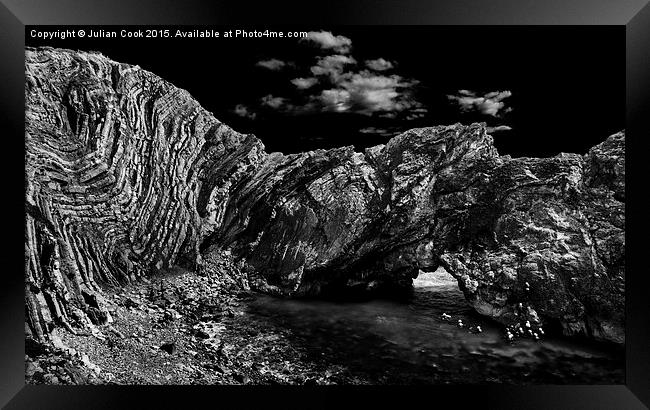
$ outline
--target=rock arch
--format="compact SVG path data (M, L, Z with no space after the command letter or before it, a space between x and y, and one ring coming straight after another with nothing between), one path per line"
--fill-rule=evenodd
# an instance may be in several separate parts
M356 153L351 146L289 155L268 152L256 136L237 133L205 110L185 91L140 68L114 62L100 54L48 48L26 49L26 327L28 336L45 341L51 326L91 326L112 320L103 307L102 287L137 280L155 270L178 264L206 270L226 254L239 266L232 274L246 277L257 290L290 296L320 293L323 289L352 286L365 288L409 286L418 269L431 270L441 265L457 278L462 291L477 311L507 323L513 321L519 302L527 305L530 315L559 320L567 333L583 333L598 339L623 342L624 272L624 133L616 133L584 155L564 154L551 158L513 158L499 155L484 124L440 126L410 130L381 145Z

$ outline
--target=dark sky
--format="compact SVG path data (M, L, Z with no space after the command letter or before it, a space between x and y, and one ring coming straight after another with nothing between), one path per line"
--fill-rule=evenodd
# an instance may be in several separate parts
M332 33L338 43L334 45L321 37L307 41L261 38L235 39L71 39L50 41L31 39L27 28L26 42L28 46L46 45L74 49L99 51L116 61L138 65L187 90L219 119L238 131L257 134L269 151L293 152L354 144L358 149L387 142L390 134L416 127L484 121L490 126L509 126L510 130L494 132L495 143L501 154L517 156L550 156L562 152L582 152L625 127L625 27L569 26L518 27L370 26L365 27L271 27L275 31L297 30ZM298 78L316 79L311 88L299 89L290 80ZM365 62L380 58L389 61L393 67L380 71L386 64L369 68ZM256 64L273 59L286 63L268 63L274 70ZM221 32L239 27L213 27ZM40 29L51 31L57 27L47 26Z

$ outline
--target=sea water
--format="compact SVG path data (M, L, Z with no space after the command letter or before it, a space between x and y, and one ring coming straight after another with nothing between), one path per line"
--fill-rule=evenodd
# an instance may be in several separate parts
M541 340L521 339L511 342L505 339L502 326L476 313L467 303L454 278L442 269L435 272L422 273L414 281L413 296L407 300L375 300L360 302L335 302L331 301L282 299L259 294L247 303L245 319L262 328L279 328L290 331L293 343L316 359L325 359L338 366L344 366L353 376L375 383L406 384L475 383L552 384L615 384L624 382L624 357L622 348L557 335L545 337ZM459 318L463 324L461 328L458 323Z

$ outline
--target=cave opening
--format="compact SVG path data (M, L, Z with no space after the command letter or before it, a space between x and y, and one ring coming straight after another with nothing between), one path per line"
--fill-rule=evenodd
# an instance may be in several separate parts
M416 288L425 288L424 289L440 287L455 287L460 292L456 278L441 266L440 266L435 270L424 270L420 269L417 277L413 279L413 287Z
M420 307L427 309L431 307L435 307L445 314L453 314L474 315L473 309L468 302L460 288L457 279L443 267L439 266L436 270L425 270L419 269L417 277L413 278L412 296L411 302L415 308Z

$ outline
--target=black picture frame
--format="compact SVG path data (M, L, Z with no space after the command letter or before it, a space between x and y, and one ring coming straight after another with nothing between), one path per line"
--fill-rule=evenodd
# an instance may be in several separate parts
M647 219L644 215L645 150L642 145L648 137L648 94L650 90L650 6L646 0L611 1L563 0L530 1L512 0L455 0L431 2L422 0L325 2L321 3L269 2L254 5L249 2L200 1L114 1L98 0L72 1L0 0L0 100L4 157L2 163L6 196L2 202L6 212L3 247L5 254L0 294L0 404L9 409L89 408L160 408L201 405L225 408L277 407L282 408L361 407L436 406L450 403L455 407L474 407L502 409L641 409L650 407L650 299L647 295L648 277L643 262ZM24 346L23 247L17 238L24 230L24 208L24 184L17 176L24 168L24 25L131 24L266 25L298 23L317 26L339 24L564 25L621 25L626 27L626 111L627 214L626 341L626 381L625 385L567 386L390 386L359 387L335 386L328 387L140 386L34 386L24 384Z

